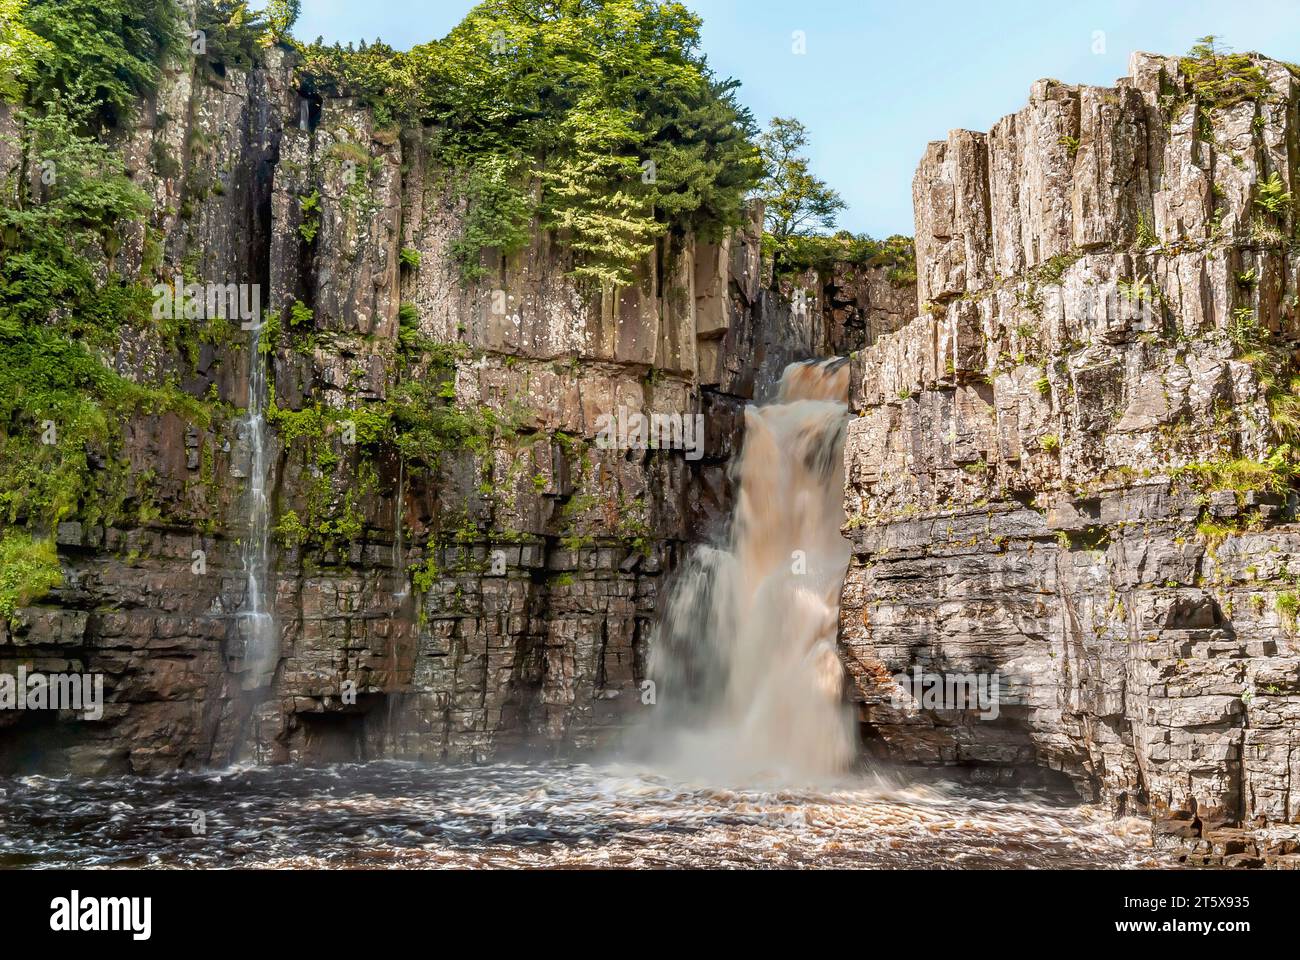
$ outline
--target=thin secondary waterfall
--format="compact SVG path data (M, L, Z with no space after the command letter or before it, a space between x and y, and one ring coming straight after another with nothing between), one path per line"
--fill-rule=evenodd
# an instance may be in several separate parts
M403 600L409 595L410 583L406 569L403 531L404 509L404 458L399 458L399 468L394 509L393 575L398 586L394 594L394 599Z
M744 449L735 471L738 493L727 544L698 549L678 578L653 646L650 673L656 684L658 752L693 775L732 778L821 778L844 772L854 758L851 712L843 699L844 672L836 651L839 594L850 556L849 544L841 537L843 474L842 454L847 417L848 361L840 359L791 365L784 373L776 402L747 408Z
M279 651L268 591L270 525L268 440L265 407L267 392L267 359L260 347L261 324L251 332L247 411L241 423L241 432L248 451L248 467L246 501L247 529L241 545L242 563L245 576L245 599L237 617L244 650L241 685L244 690L257 690L269 685L278 659Z

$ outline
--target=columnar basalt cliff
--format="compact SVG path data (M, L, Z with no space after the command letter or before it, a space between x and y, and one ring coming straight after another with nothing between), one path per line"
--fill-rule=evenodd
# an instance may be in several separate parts
M249 402L250 338L234 324L215 324L192 351L175 351L158 336L127 337L114 361L119 374L144 382L172 376L189 396L209 398L221 414L207 427L170 413L130 421L124 451L135 479L126 514L107 524L67 520L56 527L63 584L0 624L0 664L43 670L83 669L105 673L107 706L99 721L10 713L0 719L0 770L145 773L254 755L269 761L376 758L480 758L518 748L579 749L602 742L635 711L662 580L687 546L714 531L729 509L728 463L739 446L744 404L771 391L787 363L865 343L876 312L891 312L915 287L871 287L874 270L854 273L858 289L803 314L760 282L761 210L720 244L671 233L643 266L639 283L603 297L575 286L563 237L537 229L524 251L504 259L487 254L485 279L467 284L450 247L461 228L465 201L426 147L431 130L382 128L358 102L302 94L292 52L272 45L251 72L176 58L118 141L131 177L153 198L149 222L125 225L118 268L135 271L152 262L157 281L256 285L273 317L260 334L268 355L273 537L268 588L281 656L268 691L241 696L246 641L235 626L248 589L240 558L251 444L236 416ZM610 449L597 442L603 417L623 411L704 417L699 449ZM425 415L428 397L446 405L436 451L402 449L370 433L373 412L386 404L411 419ZM16 133L16 117L3 112L0 133ZM13 151L0 153L6 173L20 161Z
M909 763L970 768L1002 780L1044 765L1071 777L1083 796L1106 801L1117 813L1150 813L1162 835L1205 838L1224 824L1276 825L1300 822L1300 652L1294 618L1300 547L1289 477L1288 365L1300 327L1300 260L1295 251L1300 84L1295 67L1256 57L1258 90L1222 104L1192 86L1177 60L1136 53L1128 76L1111 89L1037 82L1026 107L983 133L956 131L927 148L915 178L917 268L923 315L854 356L854 419L847 444L846 527L855 553L842 596L841 639L868 739L880 753ZM999 716L922 709L893 678L916 667L934 674L997 673L1002 691ZM1204 838L1205 852L1256 858L1288 853L1295 841L1214 846Z

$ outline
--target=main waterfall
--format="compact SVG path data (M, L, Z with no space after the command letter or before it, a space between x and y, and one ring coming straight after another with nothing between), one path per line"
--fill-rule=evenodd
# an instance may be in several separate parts
M736 504L726 545L699 547L678 578L654 642L650 667L658 706L655 727L658 754L691 776L795 780L833 776L850 766L854 753L851 712L843 699L843 668L836 654L839 595L851 551L841 534L844 442L849 371L846 359L793 364L784 373L775 403L747 408L744 448L735 472Z

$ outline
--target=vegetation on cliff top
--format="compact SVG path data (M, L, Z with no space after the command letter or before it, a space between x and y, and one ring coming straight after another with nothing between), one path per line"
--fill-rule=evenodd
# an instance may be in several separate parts
M484 275L483 251L489 247L507 255L523 248L534 222L560 233L577 256L575 275L605 286L632 283L658 239L669 231L690 231L710 239L739 222L745 198L758 195L767 203L770 249L810 262L832 256L839 242L816 248L815 234L832 227L844 201L809 172L807 160L799 155L808 135L798 120L778 118L761 138L750 114L736 99L737 83L716 78L699 51L700 20L679 3L654 0L486 0L444 39L401 53L378 41L353 49L316 43L300 47L304 87L323 96L355 96L374 110L378 125L431 125L433 154L448 168L468 208L454 249L468 280ZM882 252L861 248L874 242L862 236L848 252L864 261ZM899 245L888 244L891 265Z
M911 237L893 236L882 241L843 230L831 235L790 236L780 247L769 233L764 239L765 257L776 260L777 276L785 276L810 270L828 272L840 265L848 265L884 269L888 280L897 287L916 283L916 262L913 241Z
M763 240L763 256L771 265L774 284L782 277L808 270L830 271L839 263L887 270L888 279L897 286L916 282L914 247L910 238L895 236L882 241L844 231L828 235L846 206L839 193L811 173L810 160L802 154L810 142L807 128L795 118L775 117L758 141L764 166L764 178L760 185L760 195L764 203L765 229Z
M700 20L680 3L651 0L485 0L445 38L401 53L379 42L355 50L316 43L302 47L304 85L320 94L356 96L374 109L378 123L432 124L432 148L470 204L465 230L456 249L468 278L482 274L481 251L488 246L507 254L522 247L534 218L548 229L561 231L577 255L574 275L602 285L630 284L660 236L673 229L708 234L739 222L743 200L760 178L752 117L735 99L736 83L715 78L699 50Z
M1179 60L1179 70L1188 80L1196 96L1208 106L1219 108L1229 107L1246 100L1255 100L1265 95L1270 88L1263 71L1250 54L1229 52L1220 45L1216 36L1208 35L1201 38L1188 54Z
M174 0L25 0L9 0L17 23L41 40L36 66L26 71L29 103L41 104L60 97L87 106L93 126L100 130L113 127L131 113L138 98L154 88L160 76L160 63L164 52L177 49L182 40L180 10Z

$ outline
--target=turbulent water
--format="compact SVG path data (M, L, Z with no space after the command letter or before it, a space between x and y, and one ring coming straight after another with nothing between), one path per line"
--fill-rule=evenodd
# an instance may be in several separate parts
M851 551L841 534L844 436L847 414L848 365L843 359L792 365L784 374L775 403L747 408L744 448L735 470L736 508L724 545L700 547L679 576L653 647L651 673L656 685L655 756L683 773L746 779L759 774L798 783L837 774L849 768L854 756L851 715L843 697L843 669L837 656L838 598Z
M469 767L380 763L313 769L284 767L94 780L53 780L36 776L0 782L0 866L360 868L427 867L857 867L910 868L1121 867L1142 865L1153 858L1137 822L1118 822L1087 808L1058 806L1030 792L1002 793L941 786L898 786L878 778L851 778L817 789L722 788L690 785L643 770L615 765L503 764Z

